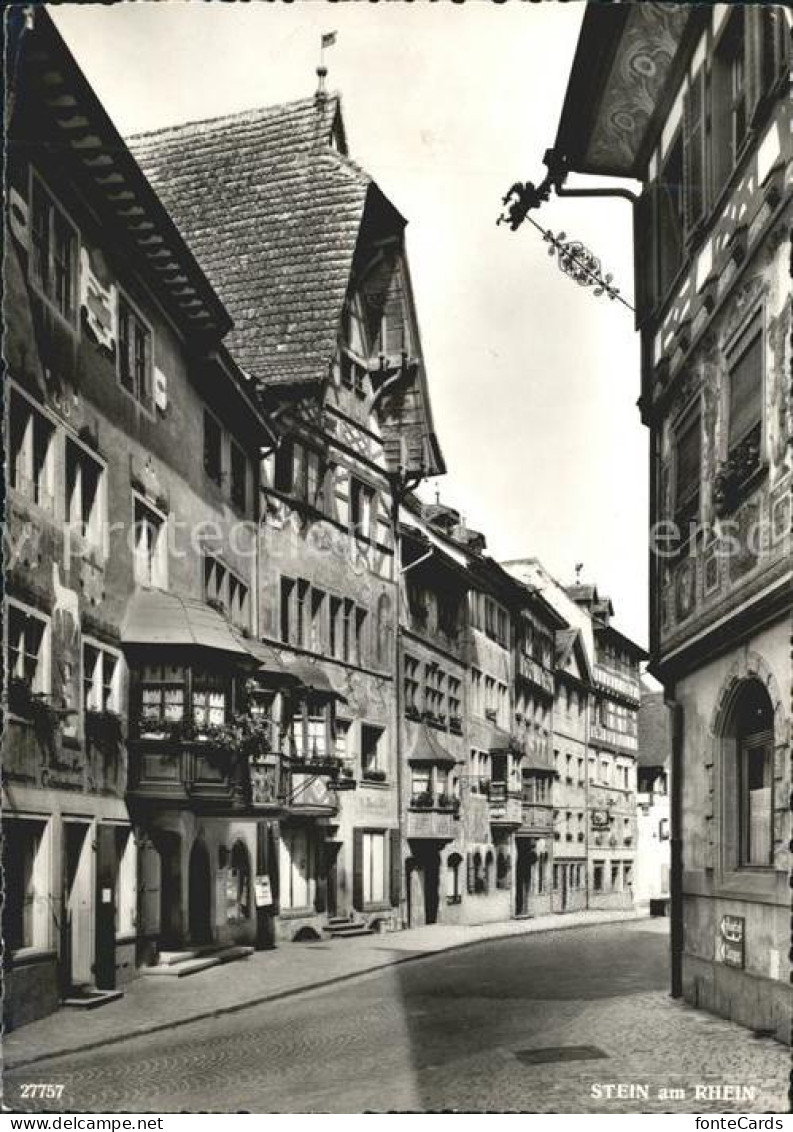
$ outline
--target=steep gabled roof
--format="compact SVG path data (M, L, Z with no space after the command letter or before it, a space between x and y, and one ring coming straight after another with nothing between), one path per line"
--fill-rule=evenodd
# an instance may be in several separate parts
M405 224L371 179L346 156L339 97L330 95L161 130L129 139L130 148L228 307L235 325L226 342L236 361L255 378L269 384L302 384L328 378L366 204L381 212L385 204L397 224Z
M570 671L568 666L573 655L576 661L580 679L587 684L591 684L593 680L593 672L584 642L582 633L579 628L573 627L557 631L555 635L555 666L558 671Z

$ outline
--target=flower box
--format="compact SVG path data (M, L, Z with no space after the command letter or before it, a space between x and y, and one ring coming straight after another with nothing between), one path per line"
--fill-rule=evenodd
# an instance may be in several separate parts
M384 782L386 779L386 774L385 770L378 768L368 768L362 770L362 780L370 782Z
M416 809L431 809L433 805L433 797L431 793L427 792L422 792L413 795L410 800L410 807Z

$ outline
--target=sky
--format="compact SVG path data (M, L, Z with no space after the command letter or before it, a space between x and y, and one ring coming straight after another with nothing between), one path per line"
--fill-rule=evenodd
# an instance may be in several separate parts
M407 245L435 421L449 473L424 490L463 512L469 526L486 533L489 553L500 560L537 555L560 582L573 582L576 563L583 563L581 577L612 597L619 627L643 645L647 639L647 436L638 416L639 358L632 311L573 283L558 270L539 234L527 224L516 233L495 224L503 196L514 181L543 179L542 154L554 142L584 3L407 2L403 0L228 4L165 0L161 3L67 4L51 8L53 19L122 135L300 98L314 93L321 33L337 31L336 43L326 51L329 89L341 91L349 150L408 220ZM600 258L627 299L632 301L631 207L625 200L552 200L534 215L542 225L582 241Z

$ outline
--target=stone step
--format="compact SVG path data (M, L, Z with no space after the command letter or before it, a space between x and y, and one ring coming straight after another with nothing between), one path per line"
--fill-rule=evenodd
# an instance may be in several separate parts
M255 950L252 946L244 945L233 945L221 949L214 954L221 964L243 959L248 958Z
M221 960L214 956L201 956L185 960L168 965L146 967L141 969L141 974L150 977L169 977L182 978L220 964Z
M79 1009L93 1009L119 999L123 997L123 990L100 990L96 988L85 987L87 988L77 988L73 991L63 1000L61 1006Z
M202 953L205 949L201 948L190 949L175 951L161 951L158 956L158 966L171 966L201 957Z

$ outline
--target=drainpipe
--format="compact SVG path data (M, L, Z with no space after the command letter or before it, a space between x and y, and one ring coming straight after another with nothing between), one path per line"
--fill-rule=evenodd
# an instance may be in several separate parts
M673 998L680 998L683 994L683 959L684 937L682 881L683 877L682 838L683 749L683 709L673 696L665 699L672 712L672 743L670 799L670 993Z

